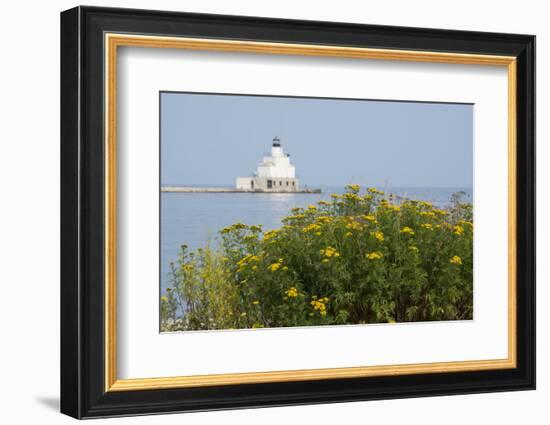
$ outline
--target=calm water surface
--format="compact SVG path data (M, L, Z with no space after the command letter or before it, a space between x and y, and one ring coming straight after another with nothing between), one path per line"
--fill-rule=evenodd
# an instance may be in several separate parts
M237 222L248 224L261 224L264 231L280 227L282 218L289 214L291 209L297 207L306 207L321 200L330 200L331 193L344 193L344 188L324 188L322 194L283 194L235 193L177 193L161 192L161 288L163 289L170 286L169 274L171 262L176 260L182 244L187 244L192 251L202 246L209 240L215 245L218 230ZM409 198L428 201L440 206L446 205L453 193L463 190L466 194L465 201L472 201L472 188L454 187L452 188L397 188L385 189L387 193L392 193Z

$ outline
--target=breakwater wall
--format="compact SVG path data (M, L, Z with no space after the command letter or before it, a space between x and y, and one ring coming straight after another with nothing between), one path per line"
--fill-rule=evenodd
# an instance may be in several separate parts
M266 194L267 193L271 194L276 193L289 193L312 194L317 194L321 193L321 189L310 188L306 188L295 190L285 190L281 189L273 190L263 190L241 189L217 187L191 187L169 186L161 186L161 192L184 193L262 193Z

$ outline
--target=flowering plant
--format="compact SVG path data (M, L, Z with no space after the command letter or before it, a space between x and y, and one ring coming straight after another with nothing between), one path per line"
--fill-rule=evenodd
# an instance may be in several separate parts
M396 198L372 187L363 192L358 185L349 185L343 195L332 195L330 202L322 201L307 208L296 208L283 220L280 228L264 232L261 227L237 223L221 230L219 248L208 246L191 253L185 245L171 271L172 285L161 299L161 327L162 331L378 323L471 319L473 310L473 217L471 204L461 202L460 197L454 196L450 205L442 210L427 202Z

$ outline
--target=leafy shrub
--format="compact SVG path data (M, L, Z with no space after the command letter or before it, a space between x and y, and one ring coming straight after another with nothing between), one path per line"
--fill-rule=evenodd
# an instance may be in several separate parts
M191 253L183 244L178 260L172 265L171 278L172 285L161 299L161 327L163 331L380 323L471 319L473 308L473 241L472 204L462 202L460 194L453 195L450 206L440 210L427 202L397 198L370 187L362 194L359 185L348 185L343 195L333 194L331 201L292 210L292 214L284 218L279 229L263 232L260 226L237 223L219 231L220 245L215 250L209 246Z

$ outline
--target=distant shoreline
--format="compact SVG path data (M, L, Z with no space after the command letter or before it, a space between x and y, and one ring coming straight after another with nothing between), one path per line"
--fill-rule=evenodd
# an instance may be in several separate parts
M287 194L297 193L302 194L318 194L322 193L321 189L309 188L294 190L280 190L272 191L256 190L216 187L191 187L169 186L161 186L161 192L174 193L248 193L271 194L278 194L282 193Z

